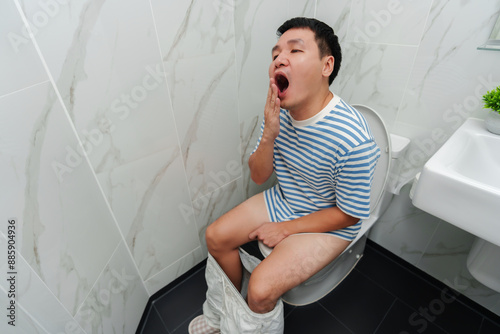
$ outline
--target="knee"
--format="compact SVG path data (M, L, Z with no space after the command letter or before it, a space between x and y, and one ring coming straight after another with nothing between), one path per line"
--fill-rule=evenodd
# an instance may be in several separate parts
M256 313L265 313L269 312L273 310L278 300L279 296L276 296L270 284L258 278L255 278L251 276L248 287L248 294L247 296L248 304L251 310Z
M211 254L222 251L225 249L224 245L225 245L223 232L221 230L216 224L213 223L207 227L205 234L205 238L207 246L208 249Z

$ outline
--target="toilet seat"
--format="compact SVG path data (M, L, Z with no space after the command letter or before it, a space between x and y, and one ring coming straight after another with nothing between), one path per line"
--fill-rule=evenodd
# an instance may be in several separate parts
M390 136L384 123L380 115L374 110L364 105L359 105L353 104L352 106L362 114L367 121L374 138L381 151L381 155L377 163L371 187L371 196L372 200L370 212L373 212L378 205L383 194L389 174L391 162L391 152L392 152Z
M366 239L365 235L369 227L364 226L364 222L360 231L357 236L349 245L342 254L320 271L298 286L285 293L282 297L283 301L291 305L299 306L309 304L315 302L323 297L331 291L347 276L357 263L362 255ZM371 188L371 193L372 201L370 211L371 214L379 204L385 189L389 174L391 161L391 140L385 124L379 114L374 110L364 105L351 105L356 109L364 116L368 123L375 141L381 150L381 154L375 170ZM265 258L272 252L272 248L267 247L259 240L258 245L260 250Z

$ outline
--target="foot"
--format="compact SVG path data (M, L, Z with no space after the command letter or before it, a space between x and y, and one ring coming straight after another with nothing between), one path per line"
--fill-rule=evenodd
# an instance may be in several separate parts
M220 334L220 330L216 328L214 328L208 325L204 316L200 315L193 319L189 325L188 330L189 334Z

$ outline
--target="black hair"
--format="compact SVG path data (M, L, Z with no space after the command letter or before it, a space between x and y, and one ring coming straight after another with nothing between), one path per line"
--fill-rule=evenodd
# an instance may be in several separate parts
M329 78L329 86L333 81L339 72L342 57L341 52L341 48L337 38L332 28L323 22L313 18L298 17L287 20L277 30L278 38L289 29L298 28L307 28L313 31L315 35L315 39L319 49L320 57L331 55L334 57L334 68Z

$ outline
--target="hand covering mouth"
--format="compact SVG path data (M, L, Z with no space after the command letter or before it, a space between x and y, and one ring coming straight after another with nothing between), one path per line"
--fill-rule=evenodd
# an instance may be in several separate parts
M277 74L275 77L275 81L279 91L281 93L285 92L289 86L289 82L286 76L282 74Z

